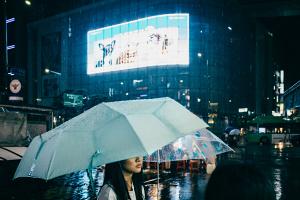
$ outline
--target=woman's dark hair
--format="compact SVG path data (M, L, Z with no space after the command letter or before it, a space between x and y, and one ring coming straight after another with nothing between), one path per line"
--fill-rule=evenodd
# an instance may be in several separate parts
M126 200L130 199L129 193L127 189L126 183L123 175L121 166L124 161L118 161L120 162L109 163L111 164L106 164L105 168L103 185L106 184L110 185L113 189L114 191L117 195L118 200ZM136 173L133 174L132 179L137 200L143 200L143 195L142 191L143 179L142 170L141 172L136 174Z
M208 182L205 193L205 200L223 200L227 199L234 200L241 200L239 199L248 200L252 200L256 199L265 200L275 200L275 194L274 189L271 182L264 173L252 164L231 163L231 164L222 165L218 166L212 174Z

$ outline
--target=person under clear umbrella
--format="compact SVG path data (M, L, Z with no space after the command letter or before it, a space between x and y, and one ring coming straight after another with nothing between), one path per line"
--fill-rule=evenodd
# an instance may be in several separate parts
M208 182L205 192L205 200L258 200L275 200L275 192L271 181L267 175L253 164L243 163L230 163L228 164L218 165L212 174Z
M97 200L144 200L145 198L145 194L143 184L142 174L143 158L141 157L136 157L125 160L108 164L105 167L103 187L101 189L98 196Z

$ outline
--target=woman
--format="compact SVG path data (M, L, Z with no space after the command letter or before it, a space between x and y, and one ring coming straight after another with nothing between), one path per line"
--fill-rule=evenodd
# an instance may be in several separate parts
M98 196L98 200L144 200L145 196L144 189L142 185L143 181L142 176L143 157L135 157L125 160L108 164L105 166L104 181L103 185Z

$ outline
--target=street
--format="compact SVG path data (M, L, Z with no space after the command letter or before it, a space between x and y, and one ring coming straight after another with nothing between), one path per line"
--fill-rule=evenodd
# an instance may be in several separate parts
M221 155L218 159L218 164L229 162L247 162L254 163L265 172L274 184L277 200L290 199L297 199L297 191L300 186L300 147L285 148L281 150L276 149L272 146L266 146L250 145L243 148L235 148L235 153L229 153ZM26 178L12 182L9 180L13 175L17 162L13 163L8 164L1 163L1 177L7 177L1 180L1 185L0 196L4 199L46 199L50 200L59 199L93 199L92 192L87 174L85 171L74 173L56 178L47 182L42 180ZM173 173L166 171L160 172L160 199L184 200L193 199L204 200L204 191L209 177L206 173L192 172L188 170L184 170ZM156 173L145 176L146 182L145 188L149 200L157 199L157 192ZM101 185L103 180L103 172L100 170L94 170L93 175L95 179L96 191L99 191Z

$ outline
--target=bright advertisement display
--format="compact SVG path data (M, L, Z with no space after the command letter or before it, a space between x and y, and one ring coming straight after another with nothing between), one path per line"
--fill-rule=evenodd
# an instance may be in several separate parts
M154 16L112 26L90 31L87 34L87 65L87 74L91 74L130 69L152 66L163 65L189 65L189 14L166 14L162 15Z

